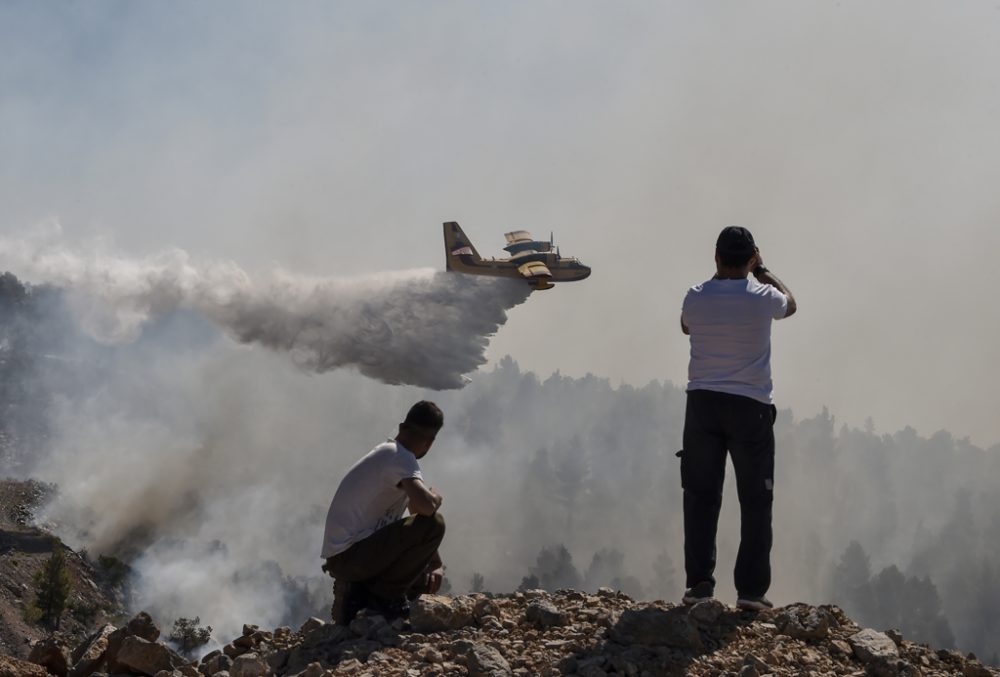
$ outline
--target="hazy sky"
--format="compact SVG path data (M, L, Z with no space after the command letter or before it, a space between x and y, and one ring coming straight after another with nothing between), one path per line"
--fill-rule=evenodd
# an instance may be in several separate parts
M766 262L795 292L801 312L773 332L777 403L807 417L826 405L839 420L860 426L868 415L882 433L910 424L925 434L944 427L981 445L1000 443L995 391L1000 324L992 277L1000 241L1000 4L989 2L863 1L821 2L532 2L252 3L0 2L0 234L13 237L56 219L70 241L106 240L125 254L144 255L177 246L199 257L231 260L250 271L278 267L314 275L350 276L411 268L444 267L441 222L458 220L483 254L500 254L503 231L523 227L555 240L594 269L591 279L538 294L514 310L489 349L493 359L509 353L528 369L577 375L589 372L641 385L654 378L685 382L688 343L677 327L684 289L711 276L713 239L725 224L744 224L756 235Z

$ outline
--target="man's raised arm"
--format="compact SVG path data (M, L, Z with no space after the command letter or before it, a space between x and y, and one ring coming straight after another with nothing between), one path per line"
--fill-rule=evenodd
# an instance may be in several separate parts
M755 254L756 261L753 265L752 272L756 279L763 284L769 284L773 286L785 295L787 299L787 308L784 317L789 317L795 313L797 309L797 305L793 295L784 283L779 279L767 268L763 264L762 259L758 250Z

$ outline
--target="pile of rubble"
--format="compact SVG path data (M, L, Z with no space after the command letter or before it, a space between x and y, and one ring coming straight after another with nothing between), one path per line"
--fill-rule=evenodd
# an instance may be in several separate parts
M0 657L0 675L94 677L105 675L145 675L151 677L317 677L351 675L359 677L464 675L487 677L577 674L586 677L607 675L733 677L853 675L879 677L946 676L981 677L1000 676L1000 672L956 651L932 649L903 639L898 633L859 628L837 607L798 604L759 613L739 611L712 599L688 608L660 602L636 602L607 588L594 595L572 590L554 592L530 591L504 595L476 594L456 597L426 596L414 603L409 620L388 623L380 616L359 615L346 628L310 618L298 631L285 627L269 631L248 624L239 638L191 663L157 640L159 633L147 615L140 614L121 629L105 626L72 652L50 641L37 644L30 659L45 669L25 662L22 672L11 671Z

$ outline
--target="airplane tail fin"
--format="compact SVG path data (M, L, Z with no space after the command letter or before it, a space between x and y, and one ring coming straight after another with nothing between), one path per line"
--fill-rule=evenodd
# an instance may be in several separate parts
M444 233L446 256L446 270L454 270L453 261L462 260L457 257L471 256L473 261L477 262L482 260L475 248L457 222L447 222L443 224L444 228Z

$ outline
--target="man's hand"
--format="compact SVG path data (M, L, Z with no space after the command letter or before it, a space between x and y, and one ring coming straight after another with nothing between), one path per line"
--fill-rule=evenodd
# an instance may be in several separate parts
M441 559L439 551L436 551L427 566L426 583L427 591L431 594L435 594L440 590L443 580L445 568Z
M444 573L444 569L442 566L431 571L427 575L427 589L430 594L436 594L440 589L443 581Z
M770 271L765 267L759 249L755 249L755 252L748 264L754 276L760 283L772 285L785 295L787 299L787 307L784 317L788 317L795 313L797 309L797 304L794 297L788 288Z

